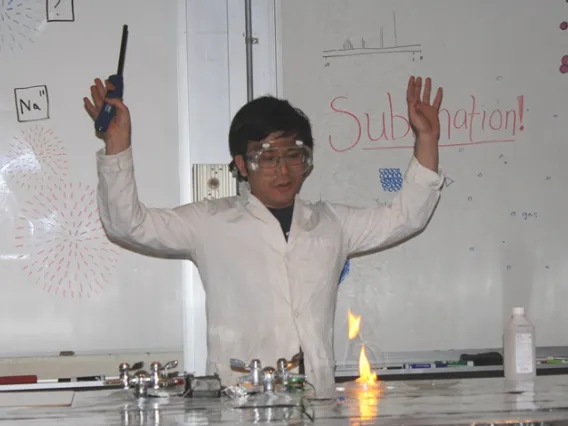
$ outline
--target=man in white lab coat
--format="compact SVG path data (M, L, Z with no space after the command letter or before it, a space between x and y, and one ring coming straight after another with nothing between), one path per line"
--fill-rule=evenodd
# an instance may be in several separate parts
M138 198L132 154L130 113L122 100L108 99L118 112L103 136L105 148L97 153L99 181L98 202L102 224L110 239L137 251L186 258L194 262L199 269L206 294L208 373L218 373L224 385L234 384L239 374L230 370L229 359L236 358L247 361L257 357L266 365L274 365L278 358L290 358L302 347L308 380L315 386L318 397L332 397L335 393L334 377L333 328L339 277L347 258L354 253L378 249L404 239L422 230L429 220L439 199L443 179L438 170L439 110L442 98L441 88L431 102L431 80L411 77L407 89L409 120L416 136L415 148L400 192L389 207L358 208L325 202L309 203L299 198L298 193L312 166L313 140L309 120L286 101L270 97L259 98L247 104L234 116L229 133L229 144L234 166L240 178L248 181L251 189L240 196L192 203L171 209L147 208ZM91 100L84 98L85 106L90 116L95 120L103 104L107 88L98 78L91 88Z

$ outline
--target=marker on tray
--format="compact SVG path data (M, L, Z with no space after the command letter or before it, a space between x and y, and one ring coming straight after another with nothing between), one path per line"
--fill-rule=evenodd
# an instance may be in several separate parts
M475 362L471 361L463 361L459 360L461 361L436 361L435 363L436 367L450 367L448 368L457 367L473 367Z
M435 368L435 364L431 363L412 363L408 364L404 364L405 368L408 369L422 369Z
M35 375L18 375L14 376L6 376L0 377L0 385L9 385L30 384L34 384L38 382L38 377Z
M114 86L114 90L107 92L106 97L111 99L118 98L122 98L124 89L123 72L128 34L128 26L124 24L123 28L120 52L117 73L108 77L108 81ZM111 121L115 115L115 107L105 102L95 122L95 131L103 133L107 131Z
M544 359L546 360L541 360L537 361L537 363L542 364L568 364L568 360L566 359Z
M433 363L412 363L404 365L406 369L419 369L440 368L466 367L473 367L474 363L471 361L436 361Z

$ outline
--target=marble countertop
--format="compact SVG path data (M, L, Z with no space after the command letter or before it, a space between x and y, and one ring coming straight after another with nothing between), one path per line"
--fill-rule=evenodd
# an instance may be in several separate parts
M379 387L364 392L358 384L351 382L338 385L338 399L333 401L307 401L295 395L281 395L276 399L263 395L245 402L227 398L184 398L180 397L136 399L130 391L112 390L65 392L71 403L70 407L0 407L0 424L33 425L78 425L83 426L106 425L207 425L212 424L249 425L261 423L305 425L396 425L412 425L519 424L568 424L568 376L541 376L530 382L517 384L508 383L502 378L429 381L381 382ZM0 393L0 402L5 398L7 393Z

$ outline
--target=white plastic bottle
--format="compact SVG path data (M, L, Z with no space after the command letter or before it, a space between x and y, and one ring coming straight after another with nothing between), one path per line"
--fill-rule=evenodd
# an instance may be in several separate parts
M504 374L506 379L513 380L533 379L536 375L536 358L535 335L534 327L525 316L525 312L523 307L513 307L512 315L505 327L503 339L504 351Z

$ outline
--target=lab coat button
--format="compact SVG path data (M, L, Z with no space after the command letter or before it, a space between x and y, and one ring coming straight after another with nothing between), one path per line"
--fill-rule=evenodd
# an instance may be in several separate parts
M297 317L301 316L300 315L300 312L297 310L294 311L294 316Z

